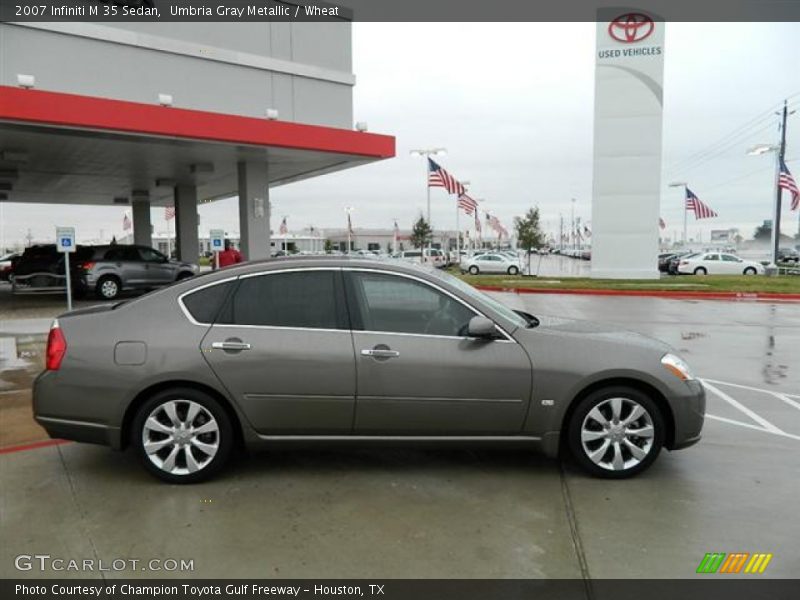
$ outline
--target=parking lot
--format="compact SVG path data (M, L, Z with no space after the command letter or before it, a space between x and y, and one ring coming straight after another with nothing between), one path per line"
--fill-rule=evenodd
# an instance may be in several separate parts
M582 296L499 294L503 301L531 312L613 323L662 339L676 347L703 378L708 390L708 418L701 444L687 450L664 454L642 477L616 482L588 478L571 466L520 451L426 450L344 450L271 452L237 460L235 466L208 484L174 487L157 482L141 469L132 453L115 453L105 448L71 443L0 454L3 508L0 571L1 577L162 577L581 578L691 578L706 552L766 552L774 555L763 577L791 577L800 572L800 520L796 517L800 489L800 369L796 365L800 346L800 305ZM36 442L43 434L30 420L30 380L40 361L48 319L60 310L54 299L40 298L24 309L0 305L0 341L3 361L0 374L1 448ZM18 572L13 565L17 554L47 554L56 557L110 561L117 559L193 559L194 572L125 571L100 573Z

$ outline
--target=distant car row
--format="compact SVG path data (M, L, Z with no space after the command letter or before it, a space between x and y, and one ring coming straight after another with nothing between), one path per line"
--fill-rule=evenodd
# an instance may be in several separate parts
M78 246L70 258L70 279L75 295L95 294L100 298L110 300L116 298L124 290L145 290L159 287L195 275L199 268L191 263L174 261L152 248L145 246L114 244L116 245ZM27 293L52 291L65 288L66 282L64 253L58 252L54 244L30 246L12 262L8 276L12 283L13 293Z
M711 252L686 252L682 253L668 253L659 255L658 260L659 271L672 274L715 275L753 275L765 273L765 267L760 262L745 260L731 253Z

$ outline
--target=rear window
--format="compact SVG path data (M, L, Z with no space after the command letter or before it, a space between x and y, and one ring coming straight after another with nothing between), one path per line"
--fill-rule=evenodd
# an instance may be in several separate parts
M182 302L186 309L197 322L205 324L212 324L226 299L234 281L229 281L207 287L191 293L183 297Z

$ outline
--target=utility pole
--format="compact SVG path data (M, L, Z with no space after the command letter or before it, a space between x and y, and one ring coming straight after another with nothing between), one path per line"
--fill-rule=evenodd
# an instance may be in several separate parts
M563 230L563 214L559 213L559 251L563 253L563 237L564 239Z
M778 185L776 179L776 192L775 213L773 221L773 264L777 264L777 259L779 254L780 238L780 224L782 204L782 187ZM780 165L783 164L785 158L786 138L786 131L788 112L787 102L785 99L782 111L779 115L781 115L780 140L778 151L778 165L776 177L779 177L780 169Z

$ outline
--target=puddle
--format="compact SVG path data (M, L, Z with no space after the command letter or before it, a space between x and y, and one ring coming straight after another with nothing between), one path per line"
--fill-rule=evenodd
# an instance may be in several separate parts
M43 369L46 336L41 334L34 335L0 336L0 391L4 391L24 389L29 389L34 378Z

